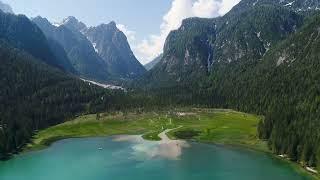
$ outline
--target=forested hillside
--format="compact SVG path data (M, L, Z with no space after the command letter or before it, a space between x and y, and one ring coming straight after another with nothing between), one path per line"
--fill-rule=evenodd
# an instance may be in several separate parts
M1 63L0 70L0 141L0 158L4 158L12 152L15 152L21 149L25 143L29 142L30 138L37 130L61 123L78 114L102 111L115 110L121 107L129 107L128 99L124 92L120 91L109 91L84 82L77 78L67 75L60 70L51 67L36 59L29 54L13 47L3 40L0 43L0 59Z
M311 20L307 21L306 25L299 31L280 44L271 49L259 62L245 63L233 63L227 66L216 65L210 76L210 93L223 97L223 101L213 100L213 105L217 102L227 107L235 108L244 111L257 113L266 115L266 119L261 122L259 129L260 137L269 140L269 144L271 149L278 154L286 154L296 161L305 163L310 166L315 166L319 165L319 149L320 145L319 118L319 94L320 90L318 84L320 75L319 67L320 63L319 58L319 32L320 20L318 15Z
M258 70L258 77L262 77L260 83L274 88L265 89L265 93L259 93L266 95L259 100L270 97L273 93L273 100L268 99L267 115L265 121L262 122L259 130L262 138L269 139L270 146L276 152L280 154L287 154L295 160L304 162L311 166L320 166L320 88L319 84L320 80L320 24L320 16L316 16L300 31L295 35L291 37L270 52L264 59ZM265 67L271 67L268 69Z

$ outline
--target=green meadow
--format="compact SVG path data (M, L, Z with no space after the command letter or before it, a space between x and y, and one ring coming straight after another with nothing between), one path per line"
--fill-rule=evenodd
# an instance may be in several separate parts
M173 139L189 139L204 142L231 145L237 145L246 146L250 148L267 151L266 143L258 139L257 134L257 127L258 123L262 117L254 115L238 112L232 110L212 109L175 109L170 111L163 111L143 113L124 113L120 112L114 113L107 113L87 115L79 117L74 120L40 131L34 137L33 141L27 147L28 150L43 148L60 139L82 137L88 137L107 136L123 134L132 135L143 135L143 138L149 140L161 140L158 134L167 129L171 129L178 128L166 134Z

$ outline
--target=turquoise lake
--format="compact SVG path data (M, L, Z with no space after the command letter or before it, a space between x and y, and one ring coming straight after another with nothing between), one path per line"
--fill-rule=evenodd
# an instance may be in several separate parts
M143 141L140 136L114 136L116 137L102 138L68 139L57 142L45 150L21 154L6 162L0 162L0 179L3 180L210 180L298 180L309 179L304 177L293 170L287 163L263 153L237 148L180 141L160 142Z

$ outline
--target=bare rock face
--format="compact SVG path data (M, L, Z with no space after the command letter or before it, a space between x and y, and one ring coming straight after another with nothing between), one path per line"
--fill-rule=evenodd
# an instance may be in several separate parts
M95 48L96 51L103 60L108 64L110 73L116 76L123 78L134 78L140 76L146 72L145 68L144 68L136 58L132 51L125 35L125 34L118 29L115 22L112 21L108 24L102 24L96 27L91 27L84 31L85 36L88 38Z
M87 30L87 26L85 24L74 17L72 16L68 16L70 17L65 18L61 24L62 25L66 26L68 28L73 31L83 32Z

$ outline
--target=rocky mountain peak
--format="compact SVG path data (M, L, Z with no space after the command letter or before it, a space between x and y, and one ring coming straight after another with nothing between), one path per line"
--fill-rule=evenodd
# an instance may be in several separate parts
M103 32L106 33L115 33L120 32L120 31L117 27L115 22L113 21L111 21L111 22L107 24L103 24L99 25L96 27L93 28L99 29L98 30Z
M49 22L49 20L40 16L37 16L37 17L30 19L34 22L38 22L41 23L45 25L51 25L49 26L53 25Z
M65 26L73 31L78 31L82 32L86 30L87 28L87 27L84 23L80 21L76 18L72 16L68 16L70 17L65 18L61 24Z
M107 24L112 27L116 27L116 22L115 21L111 21L111 22Z
M106 24L102 24L96 27L92 27L88 28L86 32L84 33L89 40L90 40L94 47L96 51L109 66L111 71L115 76L119 76L123 78L130 78L142 75L145 71L144 67L141 65L134 55L127 40L127 38L124 33L120 31L117 27L115 22L111 21L110 23Z

